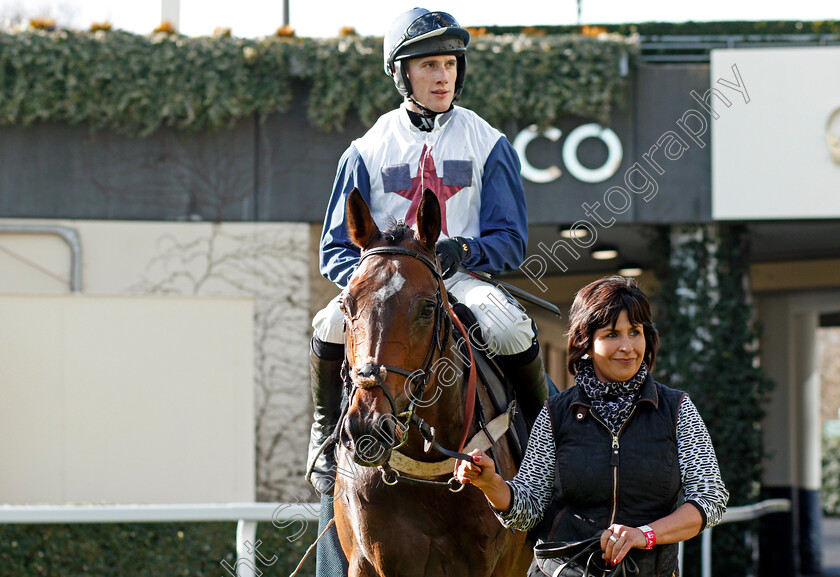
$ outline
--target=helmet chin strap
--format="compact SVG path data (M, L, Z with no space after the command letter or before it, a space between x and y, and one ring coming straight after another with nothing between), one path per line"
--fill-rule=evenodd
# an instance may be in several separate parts
M427 118L434 119L438 114L442 114L448 112L454 108L454 100L450 103L450 107L446 111L442 112L437 112L429 109L421 104L410 95L407 98L420 112L421 115Z

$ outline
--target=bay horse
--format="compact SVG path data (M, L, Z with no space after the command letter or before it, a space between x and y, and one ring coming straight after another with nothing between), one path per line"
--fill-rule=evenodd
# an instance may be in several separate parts
M498 522L482 492L471 485L461 485L452 477L456 458L482 442L492 451L501 475L510 480L517 470L505 433L489 433L489 441L479 427L479 413L498 425L506 415L497 415L482 386L470 391L470 361L454 328L447 296L434 248L441 230L440 203L432 191L425 190L416 212L416 232L400 221L383 233L376 225L361 194L356 189L348 196L346 213L350 238L361 250L360 263L342 296L346 341L345 387L348 399L338 427L336 452L338 471L333 502L338 535L349 564L349 577L498 577L525 576L532 554L524 533L509 531Z

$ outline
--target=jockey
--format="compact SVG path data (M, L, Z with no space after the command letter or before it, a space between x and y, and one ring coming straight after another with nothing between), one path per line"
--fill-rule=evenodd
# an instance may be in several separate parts
M340 160L323 227L320 245L320 271L343 289L359 264L360 250L348 237L345 209L348 194L357 187L367 202L376 223L383 231L399 219L412 226L423 190L429 187L441 203L442 233L436 249L447 291L474 312L490 349L516 388L518 404L531 424L547 398L547 384L534 324L517 303L495 287L459 269L474 270L496 274L517 268L524 259L528 233L526 207L518 157L507 138L470 110L453 105L463 90L466 73L466 49L471 36L449 14L417 8L399 15L384 38L384 68L405 100L399 108L383 115L366 134L352 143ZM312 391L316 417L311 432L309 465L318 449L332 432L339 416L342 391L340 374L344 353L344 319L337 296L313 318L314 334L311 347ZM309 478L316 487L328 491L334 482L335 466L331 449L319 457Z

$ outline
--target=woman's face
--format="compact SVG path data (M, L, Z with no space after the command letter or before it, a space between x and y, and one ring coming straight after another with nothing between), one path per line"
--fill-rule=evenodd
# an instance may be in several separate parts
M614 327L608 325L596 330L593 336L593 343L588 353L593 361L596 377L603 382L623 382L632 378L638 371L644 358L646 346L642 325L631 325L626 310L622 310Z

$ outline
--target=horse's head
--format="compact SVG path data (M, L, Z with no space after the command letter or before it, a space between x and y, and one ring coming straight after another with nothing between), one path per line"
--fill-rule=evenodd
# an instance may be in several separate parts
M346 214L350 238L362 251L359 265L343 294L342 309L345 315L346 350L352 386L346 420L341 433L341 441L351 452L355 461L366 466L379 466L389 459L391 450L402 442L407 429L406 412L416 407L411 399L419 400L428 379L432 362L443 348L450 329L446 308L446 296L435 255L435 244L441 230L440 204L430 190L425 191L416 212L417 232L400 222L385 232L380 231L360 193L355 189L348 197Z

